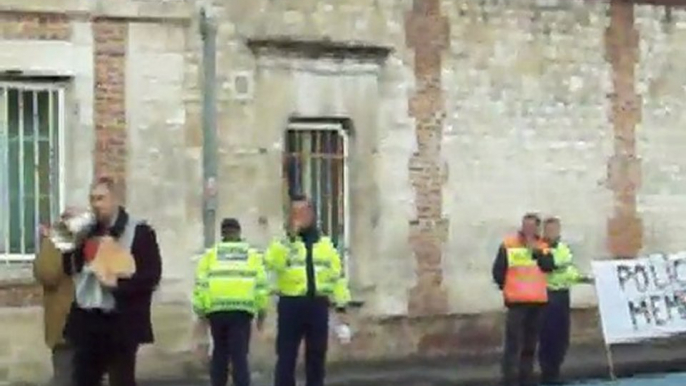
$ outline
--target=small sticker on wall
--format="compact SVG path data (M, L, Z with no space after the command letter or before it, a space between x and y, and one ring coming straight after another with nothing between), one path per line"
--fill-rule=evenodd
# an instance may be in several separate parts
M244 101L253 99L253 76L252 72L246 71L244 72L237 72L232 75L232 88L234 99Z

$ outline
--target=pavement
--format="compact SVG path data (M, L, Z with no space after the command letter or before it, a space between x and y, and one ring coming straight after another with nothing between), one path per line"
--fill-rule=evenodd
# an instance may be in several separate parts
M609 381L599 381L593 382L593 381L576 384L572 384L575 386L681 386L686 385L686 373L679 373L677 374L663 374L625 379L619 380L615 382Z
M664 375L686 371L686 338L679 337L671 339L631 345L613 346L611 353L614 375L619 378L628 378L641 376L647 374L662 374L660 379L656 378L627 380L619 383L603 383L610 379L610 368L606 348L599 345L573 346L570 350L563 370L565 378L578 385L589 386L611 385L616 386L686 386L686 375ZM499 357L495 354L459 357L411 358L403 361L333 364L328 368L327 386L498 386ZM140 382L140 386L206 386L209 382L205 379L190 379L188 380L152 380ZM253 386L269 386L273 383L268 375L255 374Z

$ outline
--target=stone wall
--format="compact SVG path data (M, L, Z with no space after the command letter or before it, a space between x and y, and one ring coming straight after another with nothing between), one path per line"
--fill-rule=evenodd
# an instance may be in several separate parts
M479 355L496 350L501 342L501 297L490 282L490 265L500 239L516 227L523 212L535 210L559 216L583 270L589 270L591 259L682 249L681 168L679 147L686 140L675 129L683 120L681 77L686 11L679 6L637 5L621 1L591 1L351 0L203 1L218 26L218 123L220 216L240 217L247 238L262 246L279 233L283 218L281 198L283 133L289 118L334 118L350 123L351 282L356 297L366 303L355 315L358 338L347 351L332 343L332 361L379 360L446 355ZM164 277L154 311L158 342L141 353L142 377L183 376L197 370L190 355L192 318L188 305L193 268L191 258L202 246L201 50L196 1L159 4L129 0L115 6L107 2L5 0L0 7L0 69L70 77L67 119L71 128L66 166L68 202L83 203L93 173L113 174L125 189L128 208L157 227L164 260ZM26 269L5 268L12 280L0 284L0 302L7 327L0 335L0 379L38 381L49 371L47 352L41 350L40 309L25 306L37 303L37 288L26 283ZM593 289L586 287L574 292L576 341L600 341L594 305ZM257 368L267 369L273 361L273 323L266 334L256 339L253 353ZM247 95L237 95L236 80L242 77L252 84Z
M497 246L503 235L514 230L522 213L532 211L561 217L565 237L572 245L583 270L588 270L590 259L606 256L606 223L612 207L611 194L605 186L608 159L612 154L612 131L609 119L610 68L605 58L604 32L607 27L607 5L601 2L578 4L570 2L552 8L536 7L522 3L485 9L469 2L459 2L446 8L452 19L451 40L454 44L446 55L449 64L444 69L448 106L443 145L449 177L443 192L450 225L444 269L451 285L451 309L466 312L494 310L500 307L500 294L492 290L489 271ZM593 302L592 288L580 288L574 294L576 304ZM473 297L473 288L481 288L479 297Z
M682 106L685 89L678 86L684 83L683 66L684 48L679 42L686 37L686 11L682 8L672 8L641 6L635 9L635 32L638 39L635 78L636 91L642 98L643 106L636 132L636 152L640 158L642 182L637 195L637 210L641 213L644 226L643 238L645 250L672 252L684 249L683 231L684 223L684 187L683 172L686 162L680 150L679 132L686 119Z

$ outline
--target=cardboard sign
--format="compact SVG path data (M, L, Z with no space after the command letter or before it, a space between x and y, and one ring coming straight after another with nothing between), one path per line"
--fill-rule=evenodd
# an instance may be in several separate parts
M110 237L103 237L100 241L96 255L90 266L98 276L102 278L130 278L136 271L135 261L130 252L121 246L117 241Z

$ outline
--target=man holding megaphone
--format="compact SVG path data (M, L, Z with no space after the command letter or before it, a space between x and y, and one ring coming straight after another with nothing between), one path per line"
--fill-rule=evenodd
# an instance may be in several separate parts
M63 251L64 272L74 277L75 297L65 328L65 337L75 346L74 375L75 386L100 386L105 373L109 375L109 385L114 386L135 386L135 367L137 350L140 345L154 342L150 313L152 295L160 281L161 273L161 258L155 232L149 225L130 216L120 204L115 190L116 186L112 179L105 177L97 180L92 186L90 194L91 216L69 212L65 213L63 223L69 224L80 223L82 230L77 226L66 226L73 235L83 235L75 238L74 249ZM55 242L60 245L59 236Z

